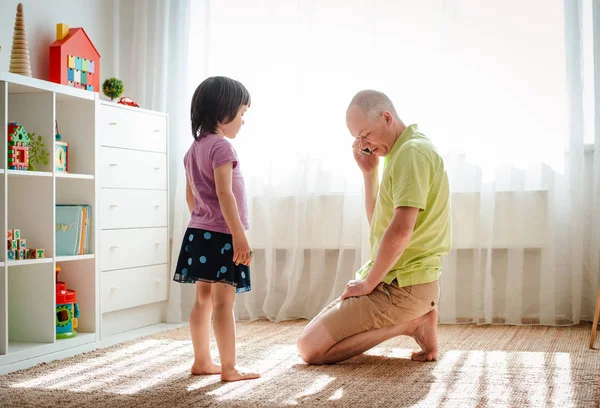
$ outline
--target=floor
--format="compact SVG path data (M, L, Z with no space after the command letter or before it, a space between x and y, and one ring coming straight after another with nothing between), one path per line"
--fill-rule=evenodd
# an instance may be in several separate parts
M344 363L330 366L307 366L297 355L295 342L306 321L278 323L260 322L238 323L238 357L240 364L261 371L261 379L240 383L221 383L218 376L195 377L188 374L193 354L187 327L176 329L5 375L0 377L0 406L14 407L210 407L278 407L299 405L314 407L398 407L411 406L434 407L600 407L600 350L587 349L591 324L560 328L499 326L443 325L439 328L441 355L436 363L414 363L408 358L417 345L409 338L392 339L367 353ZM215 344L212 351L217 359Z

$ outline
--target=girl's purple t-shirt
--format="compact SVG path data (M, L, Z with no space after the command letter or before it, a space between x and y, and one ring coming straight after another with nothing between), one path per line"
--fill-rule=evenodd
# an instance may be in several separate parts
M221 211L216 190L214 169L230 162L233 162L232 181L232 190L236 200L240 219L245 230L249 229L248 212L244 180L241 171L236 152L229 141L217 134L210 134L204 136L192 144L184 158L184 164L186 173L194 198L195 207L191 215L191 219L188 225L191 228L196 228L229 234L231 233Z

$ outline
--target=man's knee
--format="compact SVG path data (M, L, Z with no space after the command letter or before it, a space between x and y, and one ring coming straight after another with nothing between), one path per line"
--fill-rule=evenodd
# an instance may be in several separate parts
M318 365L322 364L322 357L319 352L312 347L309 343L305 341L299 340L297 344L298 351L301 358L305 363L313 365Z
M311 339L311 337L306 335L305 331L298 340L297 345L298 352L302 360L308 364L315 365L319 365L324 364L323 359L322 351L317 349L315 346L315 342Z

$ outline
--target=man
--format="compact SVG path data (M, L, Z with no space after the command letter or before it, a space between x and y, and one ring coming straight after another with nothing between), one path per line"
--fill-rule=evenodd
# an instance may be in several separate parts
M417 125L406 126L400 119L390 99L383 93L365 89L354 96L347 110L346 117L347 127L354 138L353 149L354 157L364 176L366 211L370 226L370 260L357 273L357 280L349 281L341 297L328 306L306 326L298 342L298 349L303 361L312 364L329 364L342 361L360 354L386 340L401 335L412 336L423 350L412 354L412 360L425 361L437 360L438 354L436 327L438 318L437 305L439 297L438 281L441 271L441 257L451 249L451 221L448 177L443 160L429 139L419 132ZM379 157L385 157L381 183L378 176Z

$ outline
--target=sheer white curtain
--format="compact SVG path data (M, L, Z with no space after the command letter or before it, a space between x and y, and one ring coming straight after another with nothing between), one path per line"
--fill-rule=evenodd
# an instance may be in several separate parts
M351 138L345 126L345 109L354 92L371 87L388 93L405 123L418 123L445 156L453 191L453 250L444 260L440 321L448 323L459 322L560 325L576 323L591 316L598 279L598 144L592 124L594 95L585 94L591 79L589 51L590 24L585 1L538 0L528 1L429 0L425 1L343 0L312 1L286 0L206 0L192 5L191 88L209 75L227 75L244 82L253 98L244 128L235 142L247 183L251 216L250 242L256 253L252 269L253 290L236 298L237 318L280 320L314 316L323 306L341 293L344 285L367 257L368 231L362 202L362 179L350 155ZM184 315L193 300L193 291L184 289ZM596 150L584 151L584 143L596 140ZM594 232L583 233L594 222Z
M181 135L189 133L189 104L188 73L190 26L190 0L115 0L113 4L115 13L116 40L115 47L119 49L117 61L117 74L124 82L124 95L129 96L143 108L169 113L169 151L170 155L169 174L170 193L169 200L171 223L175 226L169 234L178 237L183 234L178 226L182 224L181 217L189 217L185 204L185 180L181 192L181 167L184 145ZM169 299L165 320L171 322L181 321L181 291L178 284L171 282ZM179 241L174 246L178 248Z

